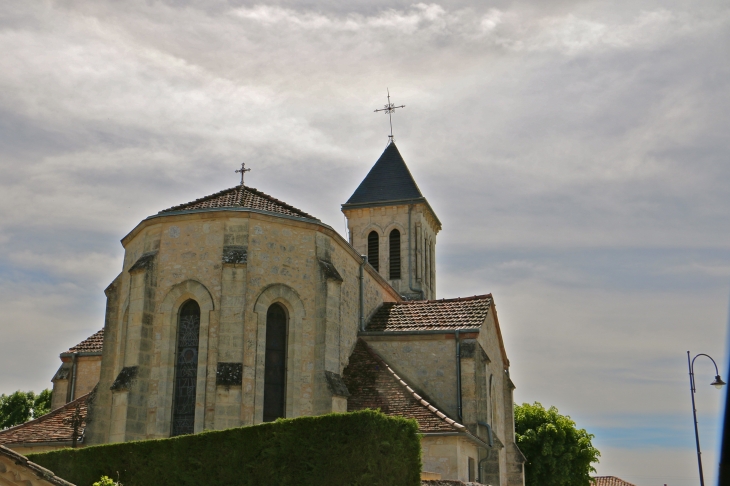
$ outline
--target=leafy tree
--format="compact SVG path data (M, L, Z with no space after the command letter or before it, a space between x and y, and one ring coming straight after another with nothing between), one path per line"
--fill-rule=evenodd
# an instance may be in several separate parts
M49 389L45 389L37 395L34 400L33 408L33 412L32 414L33 418L37 418L50 412L51 411L51 407L52 391Z
M17 391L9 395L4 394L0 395L0 430L24 423L34 418L37 418L49 412L51 401L51 390L47 389L37 395L31 391L27 392Z
M595 435L587 433L585 429L577 429L575 422L568 416L560 415L556 407L544 408L538 401L531 405L527 403L515 406L515 427L517 444L526 457L525 478L526 486L587 486L591 485L590 472L597 472L591 463L599 463L600 452L590 443Z

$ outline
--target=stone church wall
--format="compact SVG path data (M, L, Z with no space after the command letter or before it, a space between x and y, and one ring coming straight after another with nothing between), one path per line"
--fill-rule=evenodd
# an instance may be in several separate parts
M359 324L360 257L334 230L320 224L244 211L217 211L165 216L144 221L122 241L125 247L124 271L107 290L108 302L102 372L88 433L91 443L169 437L172 414L178 308L189 298L197 301L201 309L195 432L262 422L263 362L266 311L275 301L285 307L289 320L286 415L292 417L325 413L343 408L344 398L332 395L325 378L325 371L340 375L353 348ZM372 268L365 267L365 318L386 300L400 298ZM220 369L235 370L237 365L241 371L239 384L219 383ZM124 383L117 383L123 371L132 377ZM326 271L326 263L334 266L336 272Z

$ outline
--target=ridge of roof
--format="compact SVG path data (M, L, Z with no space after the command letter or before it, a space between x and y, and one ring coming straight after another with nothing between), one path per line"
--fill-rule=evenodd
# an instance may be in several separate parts
M103 345L104 337L104 328L95 333L79 343L69 349L66 353L80 353L97 352L101 353Z
M352 359L359 347L366 352L369 357L385 370L386 376L402 389L413 402L419 407L428 411L431 416L436 418L435 425L440 424L448 429L452 429L458 432L465 432L471 434L466 427L450 418L436 407L421 396L404 380L376 353L372 349L364 340L358 338L353 354L346 370L354 363ZM421 416L408 416L407 411L401 410L387 411L383 413L402 416L416 419L419 423L419 429L426 427L426 421ZM348 410L350 409L350 405L354 403L353 397L357 399L359 389L350 389L351 398L348 401ZM343 378L348 381L352 382L353 377L348 374L350 373L343 372ZM421 430L428 433L430 430Z
M73 429L70 424L66 423L65 419L71 417L78 404L84 418L80 430L84 430L88 401L90 392L42 416L27 422L0 431L0 444L22 444L27 443L72 442Z
M204 197L159 211L158 214L162 214L171 212L204 209L234 207L242 207L306 218L319 221L319 219L287 203L254 188L242 185L239 185L232 188L226 189Z
M487 293L489 294L484 294L467 297L458 297L446 299L446 298L439 299L423 300L418 300L402 301L397 303L398 305L411 304L426 304L441 303L464 302L470 301L492 299L492 293Z
M368 173L354 192L343 206L356 205L386 201L425 199L394 142L391 142L386 148Z

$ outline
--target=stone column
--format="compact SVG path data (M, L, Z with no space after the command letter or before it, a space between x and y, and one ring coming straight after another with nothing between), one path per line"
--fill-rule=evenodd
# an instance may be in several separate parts
M119 331L119 315L121 274L104 290L107 298L104 329L104 341L99 382L90 400L84 439L86 443L92 445L105 443L109 441L109 431L111 418L112 400L112 393L110 388L114 380L119 358L117 354L117 339Z
M120 434L123 420L124 441L145 439L147 435L148 383L150 377L153 352L153 331L156 282L156 262L157 250L143 254L129 270L130 278L128 317L125 352L123 359L124 367L115 381L113 387L119 397L115 396L113 402L113 420L116 424L115 435ZM120 394L127 394L126 399Z
M244 316L247 273L247 246L240 244L226 244L223 250L221 288L221 305L217 349L215 389L215 412L212 427L218 430L242 425L242 372L244 348ZM246 239L243 225L226 227L225 243L243 243Z

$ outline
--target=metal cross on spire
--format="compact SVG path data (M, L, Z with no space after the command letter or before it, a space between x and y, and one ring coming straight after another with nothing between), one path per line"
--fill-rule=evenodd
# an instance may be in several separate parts
M251 171L251 169L250 168L246 169L245 166L245 162L241 164L241 169L237 170L235 170L236 173L240 173L241 175L241 184L243 187L244 183L244 179L245 173Z
M394 141L392 125L392 113L394 113L396 109L405 107L405 105L396 106L391 102L389 93L389 89L387 89L387 94L388 104L384 105L384 109L377 109L373 112L383 112L389 115L390 127L390 135L388 136L389 144Z

